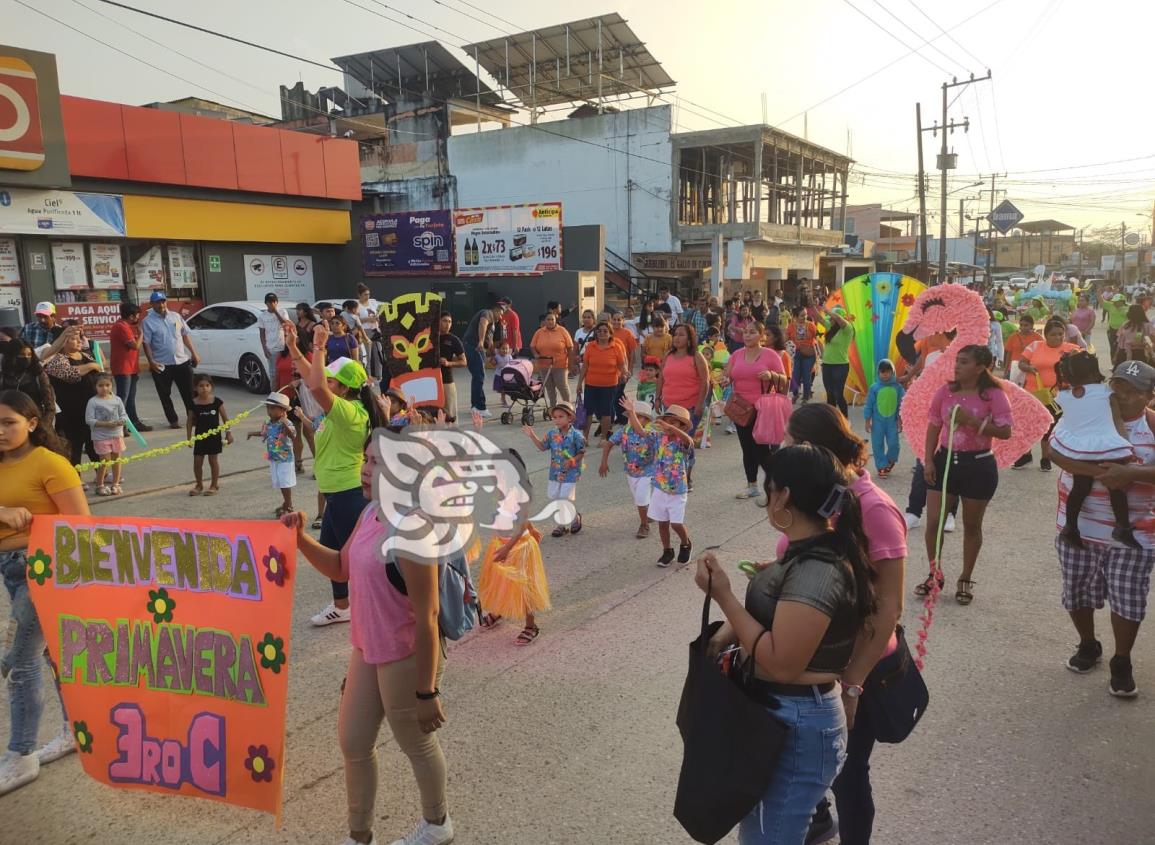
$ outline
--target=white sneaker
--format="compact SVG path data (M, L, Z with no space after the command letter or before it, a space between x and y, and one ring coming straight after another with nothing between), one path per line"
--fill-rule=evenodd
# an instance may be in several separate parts
M443 825L433 824L422 818L404 838L396 840L392 845L447 845L454 840L454 828L451 820L447 815Z
M765 493L759 493L755 500L756 505L763 508L767 507L768 503L768 499Z
M40 763L35 753L22 755L9 750L0 757L0 795L4 795L21 787L33 781L38 777L40 770Z
M41 766L46 765L76 751L76 743L72 732L67 725L64 725L59 733L52 739L35 752Z
M310 621L313 626L322 627L337 623L345 623L349 622L351 617L349 608L338 608L332 602L320 612L312 617Z
M487 409L487 410L476 411L480 418L487 419L492 418L493 415L492 412Z
M736 495L735 498L741 500L758 497L758 490L756 486L748 486Z
M726 434L732 435L736 434L736 429L735 424L731 423L726 426L725 430Z
M908 511L907 510L904 514L905 523L910 531L921 526L922 519L921 515L916 515Z
M943 530L947 533L954 533L956 526L956 522L954 514L948 514L945 521Z

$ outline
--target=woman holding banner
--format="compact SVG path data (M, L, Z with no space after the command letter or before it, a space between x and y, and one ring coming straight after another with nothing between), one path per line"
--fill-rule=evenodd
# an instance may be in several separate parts
M89 510L78 473L64 456L65 448L48 425L41 425L41 412L34 401L18 390L0 391L0 570L11 604L11 645L0 659L0 676L7 678L10 713L10 738L5 752L0 757L0 796L37 779L41 766L76 750L66 719L61 733L46 745L36 750L40 719L43 711L42 674L45 639L27 587L27 546L32 517L37 514L89 515Z
M402 593L379 558L379 551L390 527L378 518L376 506L369 502L360 512L354 530L339 550L326 547L305 532L307 517L302 511L284 516L283 523L297 530L299 551L323 575L336 582L352 584L357 600L350 622L351 655L340 704L338 734L345 765L349 836L344 845L374 843L372 828L377 781L376 742L382 719L387 720L396 743L410 760L422 803L422 817L410 833L392 845L445 845L454 839L454 827L447 810L445 758L435 732L446 723L438 687L443 671L444 643L439 634L439 567L396 557L396 570L406 591ZM361 494L368 503L377 466L373 450L366 446L360 472Z

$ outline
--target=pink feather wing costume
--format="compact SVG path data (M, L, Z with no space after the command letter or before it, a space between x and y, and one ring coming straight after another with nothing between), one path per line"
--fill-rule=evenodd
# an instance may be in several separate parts
M953 380L956 354L966 345L987 345L990 328L988 313L979 295L958 284L945 284L926 289L912 306L902 332L919 340L941 333L956 332L950 344L922 373L907 390L900 411L905 437L918 458L923 461L930 406L934 395L941 386ZM1008 466L1040 440L1052 423L1051 415L1038 399L1013 383L999 380L1008 397L1013 414L1012 435L1008 440L992 440L992 450L1000 468Z

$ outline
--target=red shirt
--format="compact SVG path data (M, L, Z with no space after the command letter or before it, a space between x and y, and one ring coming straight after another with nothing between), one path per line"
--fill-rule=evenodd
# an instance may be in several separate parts
M500 318L502 323L502 339L508 342L513 352L515 353L522 349L522 339L520 329L520 322L519 315L510 308L503 313Z
M139 350L135 345L135 341L139 336L135 327L122 318L114 324L110 331L110 347L111 371L113 375L135 375L139 373Z

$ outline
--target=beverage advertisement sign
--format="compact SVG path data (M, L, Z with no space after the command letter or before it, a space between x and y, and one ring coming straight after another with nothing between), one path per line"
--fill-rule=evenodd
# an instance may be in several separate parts
M93 287L99 289L122 289L124 285L124 276L120 246L116 244L90 243L89 248L90 265Z
M460 276L513 275L532 276L562 269L562 203L534 204L478 208L455 209L453 213L456 274Z
M445 210L398 212L367 216L362 219L361 236L364 273L371 276L414 275L432 275L447 276L453 274L453 245L452 212Z
M21 278L17 254L16 243L15 239L0 239L0 286L18 286L21 282Z

